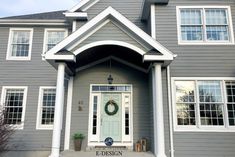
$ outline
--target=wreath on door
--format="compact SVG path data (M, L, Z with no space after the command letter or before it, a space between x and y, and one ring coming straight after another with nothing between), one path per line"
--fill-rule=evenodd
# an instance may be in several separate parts
M114 100L109 100L105 105L105 113L111 116L112 115L114 115L118 112L119 108L117 104ZM114 110L113 111L109 111L109 106L111 106L109 105L114 106Z

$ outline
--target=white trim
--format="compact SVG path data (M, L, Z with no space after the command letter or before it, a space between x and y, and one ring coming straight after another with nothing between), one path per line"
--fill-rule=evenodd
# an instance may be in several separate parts
M66 13L62 13L68 18L76 18L87 19L88 16L87 13L81 12L64 12Z
M122 126L125 124L123 120L124 114L123 110L125 109L124 102L123 104L124 99L124 95L129 95L130 99L129 109L130 113L129 119L130 123L129 128L129 135L124 135L123 132L124 134L123 126L122 129L122 142L118 143L116 143L112 146L129 146L129 147L133 145L133 101L132 103L133 97L133 86L130 84L90 84L90 88L89 105L89 113L88 134L88 146L104 146L106 145L102 142L100 142L100 121L101 117L100 112L101 111L100 108L101 94L106 92L100 91L92 91L92 86L97 86L95 85L102 86L129 86L131 87L131 91L115 91L112 92L118 93L120 93L122 96ZM93 100L94 96L97 96L97 128L96 135L92 135L92 127L91 127L93 123L92 124L93 118ZM109 93L111 93L112 91L106 91Z
M45 28L44 30L44 34L43 49L42 56L44 56L47 51L47 46L46 46L48 42L48 32L51 32L49 31L54 32L54 31L57 32L55 31L62 32L66 32L64 33L64 37L65 39L68 35L68 29L62 28ZM44 57L42 57L43 59L44 61Z
M234 39L234 35L232 19L231 10L230 6L216 6L210 5L212 6L207 6L201 5L203 6L176 6L176 12L177 24L177 28L178 44L181 45L233 45L235 44ZM210 8L217 9L217 8L226 9L227 11L228 25L229 31L228 29L229 36L229 40L227 41L210 41L203 39L201 40L203 41L182 41L181 38L181 28L180 26L181 22L180 13L180 9L185 9L183 8L187 8L204 9L202 10ZM205 15L202 15L202 17L204 20L203 25L205 25ZM203 35L205 36L205 31L204 29Z
M72 44L74 45L70 47L69 50L70 51L77 47L77 45L78 45L84 41L89 37L100 29L104 26L110 22L110 20L105 20L105 21L92 30L88 33L86 34L82 37L81 36L81 40L80 38L76 43ZM74 53L75 55L75 52Z
M71 137L70 138L71 124L71 118L72 106L73 90L73 77L70 77L68 85L67 101L66 117L65 128L65 129L64 150L69 150L70 141Z
M45 125L41 124L42 108L43 99L44 89L56 89L56 87L54 86L40 86L39 89L38 103L37 114L36 129L37 130L51 130L53 129L53 125Z
M86 7L80 9L83 11L86 11L98 2L100 1L98 0L94 0L93 2Z
M75 12L79 9L82 11L86 11L100 0L94 0L93 2L90 0L81 0L79 3L72 8L68 10L70 11L67 12ZM91 4L88 3L91 2ZM85 5L89 4L88 5L88 6Z
M173 133L174 131L173 126L174 128L173 115L172 110L173 112L172 105L172 96L171 89L172 91L171 86L171 81L170 77L171 79L170 72L170 66L167 66L167 80L168 96L168 103L169 113L169 117L170 133L170 151L171 157L174 157L175 154L174 153L175 149L174 151L174 135Z
M8 45L7 50L6 60L31 60L32 47L33 37L33 28L10 28L9 31ZM28 56L24 57L11 56L11 46L13 38L13 31L30 31L29 42L29 47Z
M235 79L235 77L171 77L171 84L172 102L174 127L174 131L177 132L235 132L235 126L229 126L228 121L227 113L224 113L228 111L227 110L226 91L225 81L234 81ZM198 103L196 101L198 101L198 89L197 81L203 81L201 80L210 81L220 81L221 89L223 93L222 92L223 101L220 103L223 104L223 115L224 125L220 126L206 126L200 125L200 115L199 111L200 111ZM196 125L186 126L182 126L177 124L177 120L176 105L175 94L176 96L175 87L175 81L194 81L195 83L195 93L196 97L195 104L196 104L195 108L196 116Z
M24 90L24 94L22 107L22 109L23 107L21 120L22 124L18 125L13 125L16 126L16 129L23 130L25 121L25 115L27 100L28 87L26 86L2 86L1 101L0 107L5 106L3 105L5 102L6 94L6 90L9 89L22 89Z
M162 56L168 60L173 60L174 57L172 53L158 42L156 41L142 30L136 26L136 25L129 21L129 20L114 9L111 7L109 7L88 22L80 28L77 30L63 41L47 52L46 56L52 54L52 55L64 48L69 48L73 44L75 40L81 38L85 34L89 33L87 32L95 29L97 24L98 25L104 21L108 19L112 19L124 26L125 26L126 29L134 34L139 38L143 40L143 41L159 51L159 52L163 54L164 55L157 55L162 57Z
M72 32L75 32L77 28L77 21L75 20L73 20L72 27Z
M77 55L86 50L93 47L104 45L115 45L125 47L130 49L140 54L140 55L144 55L146 53L143 50L133 45L122 41L109 40L106 40L102 41L98 41L88 44L85 45L77 49L74 53L76 55Z
M147 70L143 68L128 62L124 60L114 56L108 56L110 57L106 57L96 61L92 62L87 65L80 67L76 69L76 72L78 72L85 69L92 67L98 64L102 63L111 59L112 59L118 62L133 68L142 72L147 73L148 73L148 70Z
M155 9L155 4L151 4L151 8L150 12L151 18L151 37L155 39L156 39L156 24Z

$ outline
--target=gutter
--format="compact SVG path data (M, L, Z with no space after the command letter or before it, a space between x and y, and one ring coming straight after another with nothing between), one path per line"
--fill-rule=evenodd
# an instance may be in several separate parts
M170 71L170 66L167 66L167 80L168 94L168 98L169 112L169 116L170 132L170 151L171 157L174 157L174 145L173 130L173 122L172 118L173 120L172 111L172 101L171 86Z

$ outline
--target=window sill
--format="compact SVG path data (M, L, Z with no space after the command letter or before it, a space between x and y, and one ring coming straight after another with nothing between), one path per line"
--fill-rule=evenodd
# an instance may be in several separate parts
M235 45L235 43L233 42L178 42L178 45Z
M197 127L193 128L192 127L190 128L184 128L176 127L178 128L174 128L174 132L235 132L235 128L233 127L228 128L220 127L209 127L195 128Z
M6 60L10 60L19 61L30 61L32 59L29 57L7 57Z
M53 125L50 125L46 126L38 126L37 125L36 130L53 130Z

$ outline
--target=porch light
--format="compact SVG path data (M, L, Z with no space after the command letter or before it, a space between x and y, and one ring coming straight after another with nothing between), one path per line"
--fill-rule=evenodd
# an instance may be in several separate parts
M113 83L113 79L111 73L107 79L109 84L112 84Z

